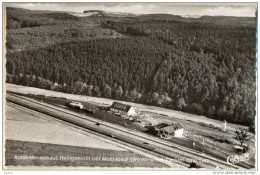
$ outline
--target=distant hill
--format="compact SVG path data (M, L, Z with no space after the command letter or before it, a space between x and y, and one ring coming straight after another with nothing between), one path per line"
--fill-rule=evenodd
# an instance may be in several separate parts
M31 27L44 26L51 25L60 24L64 22L64 20L69 21L77 20L80 19L76 17L64 12L41 11L36 11L28 10L17 8L7 8L7 29L11 29L24 28Z
M99 10L87 10L82 13L103 13L105 11Z
M7 7L7 43L6 45L9 51L13 52L14 51L28 50L35 49L48 46L54 44L73 41L98 39L99 38L110 38L121 37L123 35L111 30L99 27L99 21L95 19L87 18L81 18L70 14L70 12L66 13L62 12L46 11L40 11L28 10L17 8L11 8Z
M192 16L186 15L188 16L183 16L167 14L144 14L144 15L128 13L114 12L107 12L99 10L87 10L89 11L84 11L84 14L87 14L87 16L96 17L131 17L140 20L162 20L169 21L190 22L196 22L209 23L221 25L238 26L246 26L255 27L256 25L256 18L254 17L242 17L222 16Z
M256 25L256 18L254 17L239 17L221 16L204 16L198 17L198 16L195 18L191 16L182 17L182 16L166 14L150 14L146 15L139 15L138 18L144 20L163 20L170 21L189 22L196 22L211 23L220 25L239 26L246 26L255 27Z
M93 17L132 17L136 16L135 14L131 13L114 12L107 12L99 10L86 10L88 11L84 11L83 13Z

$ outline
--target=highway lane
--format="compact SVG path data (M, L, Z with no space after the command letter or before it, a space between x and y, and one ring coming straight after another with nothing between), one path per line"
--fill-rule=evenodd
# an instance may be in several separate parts
M209 168L215 168L217 164L221 168L228 169L233 168L237 169L239 167L232 165L230 165L225 162L221 161L200 153L195 152L192 150L186 149L180 146L171 143L167 143L166 141L156 138L148 137L146 134L137 132L130 131L119 127L102 121L96 121L98 120L93 121L93 119L89 121L86 116L84 116L77 114L73 114L73 112L67 111L64 116L64 109L58 113L63 113L62 118L71 122L75 123L80 124L84 123L84 125L93 129L99 132L106 132L107 134L111 133L117 138L125 141L139 146L154 152L160 153L161 155L168 156L169 159L180 160L184 159L183 163L187 166L190 162L186 160L190 160L194 158L208 159L210 162L197 163L200 167ZM54 107L46 104L37 104L36 101L32 101L28 102L28 100L23 98L23 100L27 100L27 102L22 102L27 104L32 102L32 105L41 105L37 108L42 108L42 110L47 110L44 112L50 112L50 109L55 111L60 110L56 107L52 109ZM18 102L22 98L12 95L13 101ZM95 125L98 122L102 123L99 126ZM7 99L9 95L9 101L10 99L10 94L8 94ZM42 106L45 105L45 107Z

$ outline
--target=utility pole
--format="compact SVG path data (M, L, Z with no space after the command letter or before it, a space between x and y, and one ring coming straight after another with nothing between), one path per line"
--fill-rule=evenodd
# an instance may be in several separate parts
M202 140L203 151L202 151L204 154L204 147L205 141L203 137L202 139Z

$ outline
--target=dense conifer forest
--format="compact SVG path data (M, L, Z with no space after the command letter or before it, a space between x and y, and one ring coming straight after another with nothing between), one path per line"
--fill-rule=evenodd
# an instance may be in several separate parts
M255 91L256 37L255 18L208 17L193 21L181 20L181 17L159 15L128 17L122 18L108 16L76 17L66 13L60 13L40 11L32 11L21 9L7 8L7 57L6 67L7 73L6 82L70 93L129 101L163 107L206 116L217 119L254 126L255 106ZM245 23L241 24L244 19Z

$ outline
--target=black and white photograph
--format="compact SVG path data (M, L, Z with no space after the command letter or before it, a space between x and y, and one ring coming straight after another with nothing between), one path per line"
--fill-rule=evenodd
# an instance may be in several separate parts
M3 30L3 151L3 170L60 170L91 170L95 169L140 170L233 171L242 170L255 172L257 168L257 29L258 2L226 2L110 2L6 2L2 4Z

